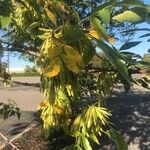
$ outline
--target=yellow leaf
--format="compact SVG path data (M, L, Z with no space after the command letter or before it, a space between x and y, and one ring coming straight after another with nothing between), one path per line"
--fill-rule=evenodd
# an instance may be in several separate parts
M44 100L38 105L37 110L41 110L43 107L49 106L49 101L46 99Z
M60 2L59 1L56 5L56 6L59 10L63 12L68 13L68 12L65 7L64 3Z
M89 31L88 35L92 36L97 39L102 40L102 38L99 34L99 33L94 30L89 30Z
M70 57L70 56L63 55L62 57L64 62L65 63L67 68L76 74L78 74L80 70L75 61L74 62L74 57Z
M71 85L67 85L66 88L67 91L69 96L74 96L74 95Z
M132 11L128 10L126 11L124 11L124 12L113 17L112 19L120 22L126 21L133 22L137 22L142 20L141 16L140 16L136 13Z
M59 106L55 105L54 108L57 114L61 115L65 115L65 109Z
M58 56L60 52L59 49L54 46L53 46L49 48L48 51L48 57L51 59L53 59Z
M64 47L64 50L66 54L68 57L68 59L72 59L72 61L73 61L79 65L80 66L84 65L83 64L82 56L79 54L79 52L72 47L67 45L67 46Z
M45 76L49 77L53 77L59 74L60 70L60 65L58 64L53 64L45 70L44 71Z
M45 8L45 12L46 10L47 15L52 22L56 25L56 18L54 13L50 11L46 6Z
M80 55L78 51L73 48L73 47L67 45L63 47L65 48L64 49L65 55L62 56L63 60L66 65L68 69L77 74L80 72L79 66L80 68L83 64L82 56Z
M108 41L112 44L115 44L115 38L111 37L108 37Z
M99 40L103 40L103 39L100 35L99 33L94 30L89 30L88 34L86 35L91 36ZM111 37L112 36L107 35L108 41L112 44L116 43L115 42L115 38Z

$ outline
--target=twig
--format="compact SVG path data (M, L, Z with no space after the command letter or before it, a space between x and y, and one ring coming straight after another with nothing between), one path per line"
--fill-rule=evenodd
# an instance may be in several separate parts
M40 83L33 83L23 82L15 81L11 81L14 83L22 85L27 86L40 87Z
M30 83L26 82L12 81L11 79L11 83L14 83L20 85L29 86L36 87L40 87L40 83ZM0 81L2 81L2 82L6 80L1 79Z
M11 142L0 132L0 136L5 140L7 144L11 145L13 149L18 150L20 150Z

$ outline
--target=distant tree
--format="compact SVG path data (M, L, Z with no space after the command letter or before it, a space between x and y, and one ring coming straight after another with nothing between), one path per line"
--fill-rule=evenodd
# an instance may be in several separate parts
M0 75L2 72L2 62L3 52L3 48L1 42L0 45Z
M35 66L29 67L31 66L26 65L25 70L24 72L28 74L37 74L38 72L37 68Z
M150 53L146 53L145 55L144 53L143 60L150 63Z

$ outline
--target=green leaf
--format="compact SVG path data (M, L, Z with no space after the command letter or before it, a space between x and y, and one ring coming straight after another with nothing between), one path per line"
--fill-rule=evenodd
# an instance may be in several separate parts
M95 134L93 132L91 135L90 133L90 138L96 143L100 145L100 144Z
M30 31L35 28L37 28L40 24L40 22L34 22L28 27L28 31L29 29Z
M124 12L113 17L112 19L120 22L128 21L131 22L138 22L142 20L141 16L140 16L134 12L129 10L125 11Z
M124 84L126 86L130 87L130 81L128 73L128 71L125 65L122 61L119 56L120 56L120 53L114 49L110 47L106 44L103 42L96 39L95 39L98 44L99 47L103 50L105 55L110 62L115 66L118 72L123 79L120 80L125 81Z
M124 54L126 56L135 57L141 59L142 59L141 55L130 52L125 51L121 51L121 54Z
M92 17L91 19L91 23L94 28L100 35L101 36L106 40L107 40L108 34L105 28L105 27L102 26L100 19L99 19L96 17Z
M88 140L86 137L82 136L82 142L85 149L86 150L92 150L92 149Z
M27 0L30 6L32 6L35 10L36 12L41 13L41 9L39 3L38 5L38 1Z
M125 0L121 3L124 5L133 6L140 7L144 7L146 5L144 3L138 0Z
M92 43L89 42L91 41L88 41L87 46L88 47L84 49L83 58L85 66L86 65L91 61L95 54L95 48L92 44Z
M95 15L97 12L103 9L107 9L111 8L116 5L117 1L115 0L111 0L110 2L106 3L105 3L101 5L97 8L91 13L91 16Z
M8 17L11 11L10 7L11 9L10 4L10 3L2 1L0 1L0 16Z
M79 150L84 150L78 145L76 145L76 149ZM70 150L72 150L71 148Z
M96 13L96 16L99 17L104 24L108 24L110 21L110 13L109 9L107 9L105 8L101 10Z
M150 35L150 33L147 33L139 37L140 38L149 37Z
M146 31L150 32L150 29L148 28L141 28L139 29L132 29L121 32L122 33L128 33L132 32L143 31L141 32Z
M148 7L143 8L139 7L135 7L130 10L132 11L142 18L141 21L146 21L147 13L149 12Z
M126 50L136 46L141 43L141 41L138 41L134 42L129 42L121 46L120 50Z
M75 150L75 145L68 145L70 146L66 146L63 150Z
M150 65L150 62L144 61L137 61L137 63L139 63L143 65Z
M64 30L63 31L63 36L60 37L60 39L64 41L71 42L75 41L80 40L80 39L85 37L84 34L78 26L73 27L71 26L67 27L66 26Z
M150 89L149 85L148 84L145 80L146 79L137 79L136 81L143 87L147 89Z
M5 17L1 16L0 18L1 26L2 28L8 26L10 24L11 20L11 18L9 17Z
M121 134L120 136L120 133L112 128L110 129L112 130L107 130L108 135L113 141L114 139L115 144L116 142L117 150L127 150L127 145L124 140L124 138Z

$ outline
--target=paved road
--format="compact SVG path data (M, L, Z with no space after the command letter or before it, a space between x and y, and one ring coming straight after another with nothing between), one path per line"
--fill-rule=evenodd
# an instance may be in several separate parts
M32 87L30 86L22 86L18 85L20 86L15 86L8 88L0 87L0 102L6 102L8 99L13 100L14 100L21 109L21 110L32 111L36 110L37 105L38 105L43 98L44 98L42 94L40 93L39 88ZM17 77L12 79L13 80L23 82L28 82L37 83L39 82L39 78L37 77Z
M36 120L34 112L30 111L24 111L22 112L21 113L21 118L19 121L16 117L12 117L7 120L8 121L0 120L0 131L4 136L10 140L26 129L28 126L36 121L35 118ZM0 137L0 148L5 142L5 140L4 139Z
M17 86L18 85L9 88L5 88L0 86L0 102L7 102L8 99L14 100L17 104L21 110L21 120L17 120L17 118L16 117L12 117L5 121L4 120L0 120L0 132L10 139L12 138L19 133L20 133L32 123L35 121L34 111L35 111L37 106L41 101L43 99L43 95L40 93L39 88L27 86ZM12 80L16 81L34 83L38 83L39 81L39 77L15 77L17 78L12 78ZM0 137L0 148L3 143L4 145L4 140Z
M150 91L137 86L136 85L134 90L132 90L130 94L126 95L122 91L122 87L120 87L114 92L113 96L107 99L108 107L112 112L113 116L111 119L112 122L116 124L116 128L123 134L129 146L129 150L146 150L150 149L150 137L148 133L150 133L150 124L149 126L150 118ZM17 86L15 87L4 89L5 88L0 88L0 102L10 98L13 98L19 106L24 112L22 113L22 117L20 121L13 117L9 119L5 122L6 121L0 121L0 130L3 134L9 138L13 136L19 131L20 132L21 131L35 120L34 114L32 111L36 110L36 106L43 98L42 94L40 94L39 89L34 87ZM15 78L15 80L25 82L29 81L32 82L38 82L40 78ZM102 142L103 147L100 149L107 150L115 150L114 146L113 144L103 145L103 143ZM0 139L0 146L3 142L2 138ZM98 149L100 148L96 148L96 150Z
M106 100L107 106L112 113L112 116L110 121L114 123L114 127L124 136L124 138L128 145L128 150L150 150L150 99L150 90L147 90L138 86L134 86L134 87L129 94L125 94L122 89L122 87L118 87L114 92L112 96L107 98ZM101 138L103 142L105 138L105 142L101 144L101 148L96 148L96 150L116 150L115 144L114 144L107 138L103 137Z
M40 81L40 77L35 77L37 76L33 77L12 77L12 80L17 81L24 82L35 83L39 83Z

